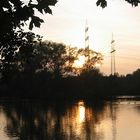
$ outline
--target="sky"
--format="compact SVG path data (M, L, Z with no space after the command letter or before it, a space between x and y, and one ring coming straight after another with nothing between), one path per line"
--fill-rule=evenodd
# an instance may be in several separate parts
M123 0L108 0L108 6L104 9L96 6L96 0L58 0L57 4L51 8L54 15L42 15L37 13L44 21L40 28L34 28L33 31L43 36L44 36L44 40L50 40L64 43L67 45L71 45L71 47L77 47L79 48L84 47L85 41L84 43L85 37L85 29L86 19L89 27L89 41L90 49L103 53L104 59L100 68L101 72L105 74L110 74L110 55L112 32L114 37L115 43L116 55L115 60L116 58L116 71L120 74L127 75L125 74L131 73L140 67L140 11L140 7L133 7L129 4Z

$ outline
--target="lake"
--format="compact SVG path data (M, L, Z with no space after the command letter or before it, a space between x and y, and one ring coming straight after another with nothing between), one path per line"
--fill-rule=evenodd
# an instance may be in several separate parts
M34 100L0 100L0 140L140 140L140 100L134 99L136 98L131 99L123 98L119 98L113 101L97 100L83 101L85 100L69 101L56 101Z

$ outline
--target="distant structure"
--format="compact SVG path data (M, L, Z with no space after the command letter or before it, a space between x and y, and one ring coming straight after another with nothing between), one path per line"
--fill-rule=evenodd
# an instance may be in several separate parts
M115 75L116 71L115 57L115 51L116 53L115 46L115 40L113 38L113 32L112 34L111 47L111 53L110 51L111 55L111 75Z
M86 20L85 31L85 48L89 48L89 28Z
M86 20L85 31L85 51L87 48L87 54L88 52L87 57L88 55L88 61L90 59L89 52L89 28Z

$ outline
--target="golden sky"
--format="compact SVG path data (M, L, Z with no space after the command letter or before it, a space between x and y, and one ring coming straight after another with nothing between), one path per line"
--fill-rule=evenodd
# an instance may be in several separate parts
M84 47L85 27L85 23L87 18L89 28L90 48L97 51L101 52L104 56L104 60L102 65L100 68L102 72L106 74L110 74L110 49L111 45L110 44L112 36L113 31L115 41L116 55L116 71L121 74L131 73L139 67L140 67L140 6L135 8L123 0L108 0L108 6L104 9L96 6L96 0L59 0L56 5L57 6L52 7L53 15L39 15L44 19L45 23L41 24L41 28L35 28L34 31L39 34L44 36L44 39L60 42L62 42L68 45L75 46L79 48Z

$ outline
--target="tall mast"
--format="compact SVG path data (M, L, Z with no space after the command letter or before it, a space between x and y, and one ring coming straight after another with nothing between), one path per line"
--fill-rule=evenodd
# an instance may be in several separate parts
M115 75L116 71L115 57L115 51L116 53L115 46L115 41L113 37L113 32L112 34L111 47L111 53L110 51L111 55L111 75Z
M89 27L86 19L85 30L85 51L87 48L88 53L87 55L88 57L88 61L90 59L89 50Z

